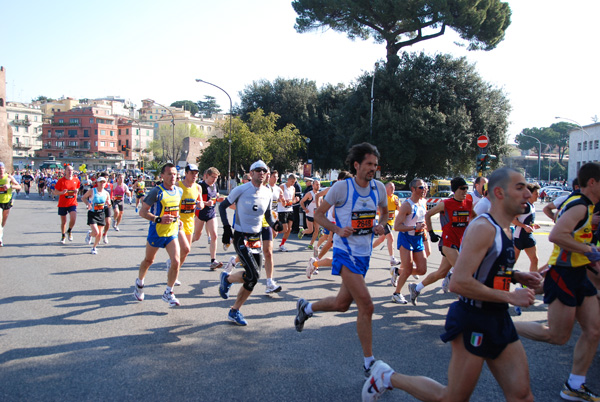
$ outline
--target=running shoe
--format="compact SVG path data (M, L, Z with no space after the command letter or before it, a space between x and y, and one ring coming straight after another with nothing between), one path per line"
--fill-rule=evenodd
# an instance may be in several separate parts
M415 280L419 280L420 278L420 276L418 275L412 275Z
M116 230L116 226L117 228L116 223L116 222L114 219L112 225L115 230Z
M271 283L266 286L266 288L265 293L268 294L273 293L277 293L281 291L282 289L283 288L274 281L271 282Z
M395 258L396 257L392 257L390 261L390 265L393 266L399 265L401 262L400 260Z
M91 250L91 254L95 255L98 254L97 250L94 246Z
M208 244L209 246L211 243L211 238L209 237L207 238Z
M390 388L386 388L383 384L383 379L386 374L393 370L389 365L378 359L371 367L371 374L364 384L362 390L362 401L365 402L377 401L382 394Z
M223 263L219 262L218 260L214 260L210 265L210 270L213 271L219 268L223 267Z
M392 297L392 301L396 303L403 304L407 304L407 301L401 293L394 293Z
M66 238L64 234L61 238L60 242L61 244L65 244L66 242Z
M116 232L120 231L119 227L115 225L114 227L115 231L118 231Z
M242 314L239 310L230 309L229 313L228 314L228 319L238 325L242 326L246 326L247 322L244 318Z
M306 300L302 298L298 300L297 305L297 314L294 321L295 327L298 332L301 332L303 329L305 321L309 318L314 314L307 314L304 309L308 305L308 301L306 301Z
M298 234L298 239L302 239L304 235L304 230L305 230L304 228L300 228Z
M85 242L88 244L91 244L91 231L88 231L85 238Z
M394 266L393 265L390 269L391 281L391 285L395 287L397 286L398 279L399 275L396 267Z
M135 212L138 213L138 208L136 205L135 210Z
M143 284L142 286L138 286L138 283L136 279L134 286L134 290L133 294L135 298L139 301L143 301L145 297L145 295L143 291Z
M600 401L600 396L593 392L583 384L577 389L572 389L566 381L560 394L561 398L572 401L591 401L595 402Z
M442 289L444 293L449 293L449 285L452 274L452 272L449 272L443 280L442 283Z
M69 241L73 241L73 236L71 232L69 232L68 235L68 239Z
M0 247L3 247L3 241L0 240Z
M174 284L174 286L181 286L181 283L177 278Z
M288 250L284 245L280 245L282 246L279 246L279 250L282 252L288 252Z
M106 234L105 236L104 234L103 239L104 244L109 244L109 242Z
M171 260L169 259L171 258L167 259L165 264L167 272L168 271L169 271L171 264Z
M416 300L420 293L416 290L417 284L409 284L408 287L410 294L410 299L412 303L412 304L416 306Z
M312 257L309 260L308 265L307 263L306 274L307 278L310 279L314 272L318 270L318 268L313 264L317 261L319 261L316 258Z
M522 314L522 310L520 306L513 306L514 310L516 316L520 316Z
M226 274L231 274L231 272L235 269L236 263L236 257L231 257L228 262L224 269L224 272L228 273Z
M169 307L173 307L180 306L180 302L179 301L175 296L173 292L169 292L165 291L162 296L162 300L168 303Z
M372 360L368 368L364 367L364 365L363 364L364 374L364 378L367 379L371 376L371 370L375 362L375 360Z
M232 284L227 281L227 277L229 276L225 271L221 272L220 281L219 292L220 296L224 299L228 299L229 297L229 291L232 285Z
M312 244L308 244L310 245L307 245L307 249L312 250L314 250L314 246Z

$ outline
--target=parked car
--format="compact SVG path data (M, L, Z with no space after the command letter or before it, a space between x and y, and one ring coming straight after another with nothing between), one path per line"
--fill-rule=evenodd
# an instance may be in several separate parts
M404 202L407 199L411 197L411 192L406 190L401 190L397 191L394 191L394 193L399 199L400 204Z

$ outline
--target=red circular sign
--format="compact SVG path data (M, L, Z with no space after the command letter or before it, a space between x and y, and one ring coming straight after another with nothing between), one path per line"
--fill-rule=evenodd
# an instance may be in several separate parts
M482 135L478 137L477 142L478 147L482 148L486 148L488 146L489 142L488 136Z

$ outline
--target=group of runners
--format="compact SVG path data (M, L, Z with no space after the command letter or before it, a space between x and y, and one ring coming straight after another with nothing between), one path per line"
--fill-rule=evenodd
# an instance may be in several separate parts
M315 312L346 311L354 301L358 310L356 328L362 350L365 381L361 394L364 401L375 400L388 389L398 388L422 400L468 400L475 387L485 361L509 400L533 400L525 351L518 335L554 344L566 344L577 320L582 330L575 347L571 372L559 395L566 400L599 401L599 397L584 385L600 339L600 309L597 292L600 252L591 239L594 205L600 201L600 164L584 164L577 175L580 188L557 206L556 223L549 237L555 248L548 263L539 269L533 233L536 227L534 204L539 187L526 182L518 171L505 167L477 180L471 193L465 180L457 176L451 182L453 196L428 210L425 201L427 182L417 178L410 182L411 197L401 204L393 197L393 187L374 179L379 160L378 149L367 142L351 147L346 162L351 170L325 191L316 180L300 200L295 190L296 175L288 175L282 185L277 185L278 174L260 160L252 164L244 184L236 187L222 200L214 185L220 173L214 168L207 169L198 185L199 170L195 164L186 165L184 177L179 181L176 166L167 162L160 171L160 183L140 197L139 215L150 222L145 251L134 286L135 300L144 301L144 279L160 248L167 250L167 283L162 298L171 308L181 304L172 291L179 283L180 268L204 228L210 237L210 270L223 267L216 259L217 234L216 203L223 228L221 241L226 248L232 244L235 255L220 274L218 294L226 300L234 283L241 285L226 318L241 326L249 325L241 311L258 282L264 259L267 282L266 293L282 290L273 278L273 241L282 232L279 248L283 253L293 220L289 206L299 202L310 223L298 236L310 235L314 253L305 272L310 279L322 265L331 265L332 274L342 277L338 294L311 302L301 297L297 302L294 326L299 333ZM410 275L426 275L426 259L431 254L430 243L438 243L443 259L437 271L408 286L408 299L415 305L424 288L443 278L447 289L459 297L449 308L442 340L451 344L452 355L448 368L448 385L443 385L429 378L402 374L374 357L371 321L375 308L365 280L374 243L391 242L390 259L394 302L408 304L401 292ZM89 235L94 238L93 255L101 238L106 240L107 208L122 212L123 199L131 193L120 175L110 187L106 175L100 175L82 197L88 209ZM59 198L62 238L71 240L76 217L77 195L80 184L69 165L52 190ZM548 323L512 322L508 306L529 307L534 303L536 293L544 293L544 302L548 304ZM0 167L0 208L10 187L16 190L20 185ZM530 257L530 272L515 271L514 266L521 249ZM431 217L440 213L441 236L435 233ZM394 255L394 231L397 235L400 265ZM331 259L324 258L329 246L334 250ZM314 245L321 227L325 235ZM227 211L235 208L232 221ZM238 260L243 269L234 271ZM122 216L116 215L116 229Z

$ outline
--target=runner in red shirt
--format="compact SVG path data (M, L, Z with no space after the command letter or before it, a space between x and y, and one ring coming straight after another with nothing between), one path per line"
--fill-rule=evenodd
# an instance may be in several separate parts
M58 205L58 214L61 220L61 233L62 231L61 243L65 244L66 233L68 235L69 241L73 241L72 230L76 222L77 210L77 194L80 186L80 182L78 178L74 177L73 172L73 168L70 164L65 167L65 176L57 181L53 194L59 196ZM69 225L68 230L66 230L67 218L67 214L69 214Z

